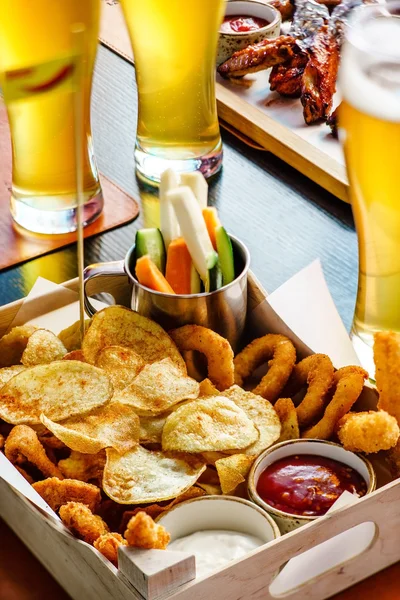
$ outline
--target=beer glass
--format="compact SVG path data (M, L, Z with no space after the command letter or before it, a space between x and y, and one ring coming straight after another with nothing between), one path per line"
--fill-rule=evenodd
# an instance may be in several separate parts
M215 76L218 33L223 15L226 0L120 0L129 30L134 56L138 94L138 117L135 156L137 173L145 180L158 182L162 172L168 168L181 172L200 170L207 178L220 169L222 161L222 148L217 115L215 93Z
M80 167L83 171L84 225L92 222L101 213L103 201L99 179L93 156L90 123L90 98L93 68L96 54L101 0L0 0L0 80L7 108L12 138L13 160L11 211L13 218L21 226L36 233L55 234L73 231L77 228L76 155L83 155ZM81 116L77 125L74 107L76 85L79 85ZM73 31L77 28L84 31L78 57ZM79 60L80 76L78 84L75 75Z
M379 5L365 5L355 10L342 51L339 85L343 100L339 112L339 134L343 144L350 186L350 194L358 237L359 255L359 271L358 292L352 330L353 343L362 363L369 370L371 377L374 370L372 356L373 336L375 332L382 330L400 331L400 208L399 183L400 152L400 2Z

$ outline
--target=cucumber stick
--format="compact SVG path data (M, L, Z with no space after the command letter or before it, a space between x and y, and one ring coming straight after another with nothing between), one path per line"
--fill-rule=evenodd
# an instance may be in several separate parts
M235 271L233 250L231 240L224 227L220 226L215 229L216 244L219 260L220 268L222 273L223 285L227 285L235 279Z
M196 171L189 173L183 173L181 176L181 185L190 187L193 192L200 207L202 209L207 207L208 199L208 185L205 178L201 172Z
M153 228L146 229L137 230L135 244L136 260L148 254L153 262L161 272L163 274L165 273L166 255L163 237L159 229Z
M223 285L223 277L219 259L217 262L213 268L209 269L205 286L205 292L212 292L222 287Z
M195 268L193 264L192 263L191 270L191 275L190 284L191 294L197 294L201 292L201 281L200 277Z
M195 267L199 274L204 284L206 285L208 274L208 270L213 268L217 262L218 256L213 247L203 218L201 209L192 190L185 185L174 190L169 191L166 195L173 207L181 230L181 234L186 242L188 249Z
M160 179L159 197L160 203L160 220L161 232L163 236L166 249L167 249L171 241L179 237L180 237L180 230L173 207L172 206L167 197L167 192L178 187L180 183L179 175L171 169L168 169L162 173Z

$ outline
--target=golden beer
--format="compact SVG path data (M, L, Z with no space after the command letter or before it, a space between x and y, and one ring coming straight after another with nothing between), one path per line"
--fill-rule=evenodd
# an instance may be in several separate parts
M134 55L139 101L136 159L138 171L148 178L158 180L161 172L170 166L180 171L202 169L207 177L220 168L221 154L221 144L215 98L215 84L216 54L219 27L222 22L225 0L122 0L122 5L130 34Z
M59 233L76 229L76 135L82 145L83 181L86 223L97 217L102 207L101 189L93 157L90 123L90 97L93 67L96 53L100 6L98 0L2 0L0 4L0 78L7 106L13 145L13 169L11 210L16 221L28 229L42 233ZM83 25L82 41L79 50L83 53L82 76L80 80L83 116L80 129L76 130L74 120L74 73L77 48L72 29Z
M384 330L400 331L400 200L398 188L400 157L400 46L396 49L400 35L400 20L380 15L381 7L363 7L359 33L356 22L343 52L340 80L341 91L344 98L339 113L340 137L343 143L350 186L350 194L358 237L359 255L359 272L358 291L352 333L354 345L365 365L372 369L371 350L374 332ZM368 44L357 44L364 34ZM373 39L370 55L366 50Z

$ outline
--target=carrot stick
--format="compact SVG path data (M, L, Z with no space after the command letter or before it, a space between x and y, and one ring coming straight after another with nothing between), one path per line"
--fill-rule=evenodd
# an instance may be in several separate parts
M176 294L191 294L191 278L192 260L186 244L182 237L171 241L167 251L166 274L166 279Z
M216 249L216 239L215 232L216 228L220 226L221 224L218 216L217 209L213 207L207 207L202 210L203 217L205 221L208 232L214 249Z
M174 291L166 279L148 255L144 255L136 261L136 277L141 284L149 288L162 293L174 294Z

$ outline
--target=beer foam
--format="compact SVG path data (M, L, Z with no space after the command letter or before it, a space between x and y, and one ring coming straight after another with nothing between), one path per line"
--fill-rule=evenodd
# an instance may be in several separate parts
M343 98L358 110L383 120L400 123L400 18L382 18L363 24L362 30L350 32L350 41L346 41L342 50L342 56L338 82L340 91Z

